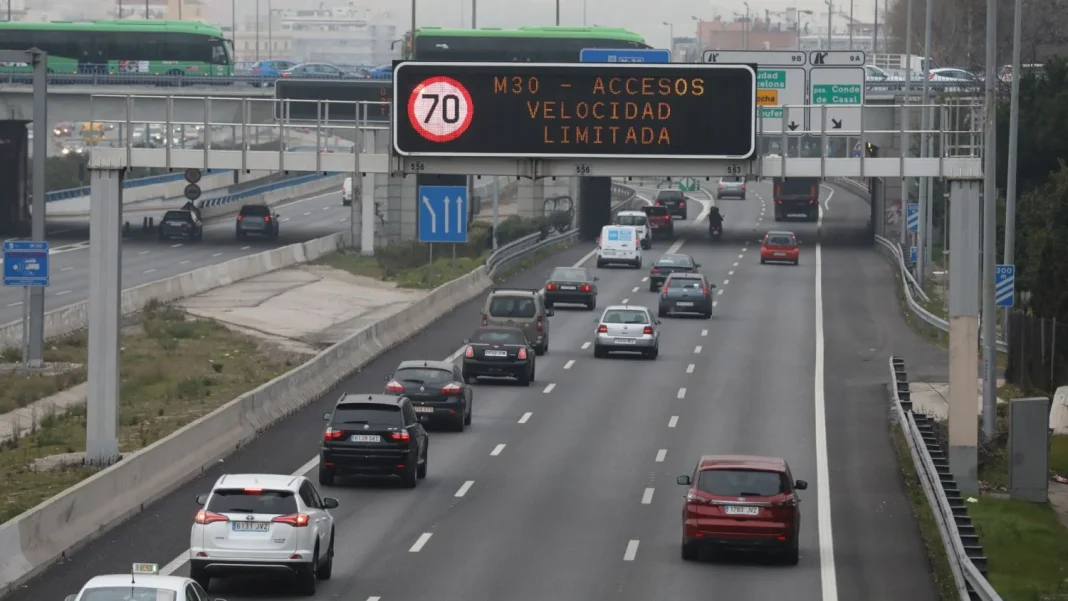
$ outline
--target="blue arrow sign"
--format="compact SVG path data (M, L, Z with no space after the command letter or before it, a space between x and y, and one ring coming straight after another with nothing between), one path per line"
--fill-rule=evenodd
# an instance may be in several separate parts
M908 231L918 231L919 227L920 213L918 203L909 203L907 206L907 227Z
M4 286L49 286L49 242L27 241L5 241L3 247Z
M917 247L913 246L911 247L910 248L910 260L913 264L917 262L917 256L918 252Z
M587 63L671 63L671 51L664 49L615 49L588 48L580 50L580 62Z
M995 278L995 298L996 306L1001 307L1013 307L1015 296L1015 265L1010 265L1000 264L996 265Z
M425 243L467 243L468 190L466 186L420 186L418 190L419 198L419 241Z

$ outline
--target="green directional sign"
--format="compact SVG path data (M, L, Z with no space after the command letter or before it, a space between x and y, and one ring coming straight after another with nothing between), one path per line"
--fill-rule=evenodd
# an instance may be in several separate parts
M694 192L698 190L698 182L695 178L691 177L684 177L679 182L679 190L685 192Z
M782 119L783 115L784 109L780 107L760 107L760 117L764 119Z
M862 105L863 90L862 86L858 85L842 84L816 84L812 86L812 103L816 105Z
M773 89L786 89L787 85L787 72L784 70L759 70L757 76L757 89L762 89L766 90Z

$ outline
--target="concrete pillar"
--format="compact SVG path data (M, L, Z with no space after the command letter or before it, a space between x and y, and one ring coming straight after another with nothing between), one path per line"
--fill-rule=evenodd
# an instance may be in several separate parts
M120 354L122 238L122 199L123 169L93 169L90 176L91 193L90 214L90 261L88 377L86 463L93 465L109 465L119 459L118 433L120 397Z
M28 159L30 152L25 123L21 121L0 121L0 139L9 141L0 145L0 234L7 236L23 236L28 235L29 214L26 196L28 189Z
M524 179L519 182L517 193L517 215L524 218L534 218L545 214L544 204L546 196L545 193L545 182L542 180L532 180Z
M950 271L949 303L949 460L951 472L962 493L978 493L977 453L978 439L978 400L977 387L978 377L980 242L980 224L982 213L980 194L983 182L979 180L950 180L950 245L953 261Z

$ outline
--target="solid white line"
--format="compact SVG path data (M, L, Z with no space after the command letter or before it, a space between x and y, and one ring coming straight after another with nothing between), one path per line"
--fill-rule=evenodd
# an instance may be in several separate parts
M564 369L566 370L571 369L574 364L575 364L575 360L570 360L565 364Z
M506 446L506 444L501 443L503 444L499 444L491 451L490 455L493 456L499 456Z
M554 389L556 385L555 383L550 383L544 388L543 393L543 394L547 394L551 393Z
M65 272L68 271L73 270L73 267L65 267L60 269L61 272Z
M179 263L180 265L184 265L190 263L190 260L184 260Z
M415 553L421 551L422 549L430 539L432 537L432 533L426 532L421 534L415 543L410 547L409 552Z
M672 244L666 252L666 254L673 254L678 252L685 242L685 240L679 240Z
M815 358L814 391L815 413L815 447L817 479L818 517L818 536L820 551L820 566L823 601L838 601L832 525L831 497L830 497L824 377L825 371L825 351L822 288L822 257L821 244L817 242L815 252ZM822 211L817 228L822 222Z
M703 328L700 335L705 338L708 334L708 330Z
M215 257L221 256L224 253L220 252L219 252L212 254L213 259Z
M171 245L172 248L178 248L183 246L183 244L182 243L179 243Z
M668 423L668 427L671 428L675 428L677 425L679 418L679 416L671 416Z
M639 541L631 539L628 543L625 552L624 557L624 561L634 561L639 545Z
M591 342L587 341L582 344L581 349L583 349L584 350L589 348L591 344Z
M532 416L532 412L526 412L519 418L518 422L519 424L523 424L527 423Z
M188 560L187 553L179 556L161 568L160 573L164 575L170 575Z
M73 291L67 290L65 291L63 291L55 293L55 296L62 296L68 294L69 294Z
M622 300L622 304L626 306L629 301L629 298L625 298Z
M825 185L821 185L828 193L827 198L823 202L823 211L829 211L830 206L830 202L834 195L835 190Z
M643 493L641 503L645 505L651 504L654 493L654 488L646 488Z
M152 269L150 269L143 271L143 274L149 274L154 272L157 270L154 268Z
M659 449L656 455L655 462L659 463L664 461L666 457L667 451L666 449Z
M473 485L474 483L473 479L465 482L457 491L455 494L455 497L460 498L464 497Z
M696 364L689 364L686 368L686 374L690 374L694 373L695 365Z
M696 354L700 354L702 351L702 346L699 345L695 347L694 352Z
M637 293L639 291L639 287L635 287L632 289L632 293Z
M146 250L144 251L142 251L138 254L143 255L148 254L152 251Z
M686 388L680 388L677 393L677 399L684 399L686 395Z
M245 247L241 247L240 250L247 250L251 248L250 246L243 246Z

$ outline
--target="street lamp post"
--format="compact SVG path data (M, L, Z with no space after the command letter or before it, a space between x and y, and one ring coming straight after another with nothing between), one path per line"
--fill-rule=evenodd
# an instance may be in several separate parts
M850 0L850 9L848 30L849 38L849 49L851 52L854 48L854 35L853 31L854 19L853 17L854 13L854 6L855 0Z
M255 5L255 58L257 62L260 60L260 7L259 0L256 0Z
M561 22L561 11L560 0L556 0L555 13L555 22L556 26L559 26Z
M674 37L673 30L673 24L665 21L662 24L669 27L669 43L668 47L669 53L673 54Z
M150 18L149 13L149 0L145 0L145 19L147 20Z
M828 8L828 21L827 44L827 50L829 51L833 49L833 41L832 37L833 33L833 0L826 0L826 4Z
M273 13L271 4L271 0L267 0L268 20L268 58L273 57Z

